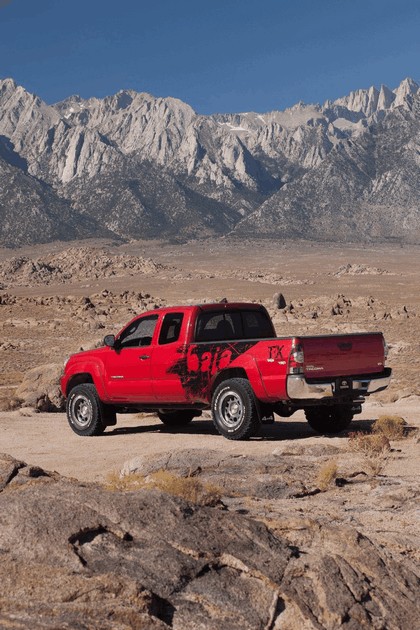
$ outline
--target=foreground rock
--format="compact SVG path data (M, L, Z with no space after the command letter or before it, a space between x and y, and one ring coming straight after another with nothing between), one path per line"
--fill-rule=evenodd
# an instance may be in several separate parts
M309 628L414 628L419 614L416 597L420 582L415 573L354 529L325 525L304 517L299 524L299 541L294 545L285 537L255 520L220 508L200 507L156 490L110 491L98 486L83 484L17 461L7 456L0 457L0 541L2 560L0 567L0 625L18 628L151 628L204 629Z

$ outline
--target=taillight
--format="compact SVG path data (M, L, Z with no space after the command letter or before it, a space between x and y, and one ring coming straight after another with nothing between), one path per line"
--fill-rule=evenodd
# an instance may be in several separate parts
M298 339L293 339L291 350L289 357L288 368L288 374L303 374L304 372L303 363L304 365L304 353L303 348Z

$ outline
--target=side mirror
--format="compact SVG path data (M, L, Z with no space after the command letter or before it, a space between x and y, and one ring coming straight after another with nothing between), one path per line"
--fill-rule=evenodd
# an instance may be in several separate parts
M115 335L111 334L104 336L104 345L109 347L114 348L115 346Z

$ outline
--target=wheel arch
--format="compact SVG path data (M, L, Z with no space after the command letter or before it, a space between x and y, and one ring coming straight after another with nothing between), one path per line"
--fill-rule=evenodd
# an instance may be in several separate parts
M249 356L242 360L240 365L231 365L216 374L214 379L211 384L210 391L210 396L212 396L217 386L224 380L232 378L245 378L250 384L257 400L262 401L267 401L267 394L256 362L254 358Z
M249 381L249 379L245 369L238 367L233 368L227 368L218 373L213 380L211 384L210 393L212 397L215 390L220 383L226 380L233 378L243 378Z
M81 372L71 376L67 384L66 389L66 396L68 396L71 390L76 386L82 384L89 383L94 384L94 380L92 376L89 372Z

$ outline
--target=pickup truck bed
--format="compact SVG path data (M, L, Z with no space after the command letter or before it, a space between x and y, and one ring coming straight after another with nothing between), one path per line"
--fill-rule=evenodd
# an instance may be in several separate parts
M188 423L204 409L212 408L214 424L221 434L231 439L244 439L256 434L261 428L262 421L276 414L286 418L299 409L304 409L309 423L317 431L329 433L342 431L348 426L354 414L359 412L366 396L387 387L392 371L385 367L386 346L381 332L344 335L277 337L266 309L260 305L243 303L225 303L196 306L172 307L147 312L135 318L116 336L107 335L102 348L73 355L67 363L61 382L62 390L67 399L67 415L71 428L80 435L97 435L116 422L116 412L135 410L156 410L162 421L173 426Z

